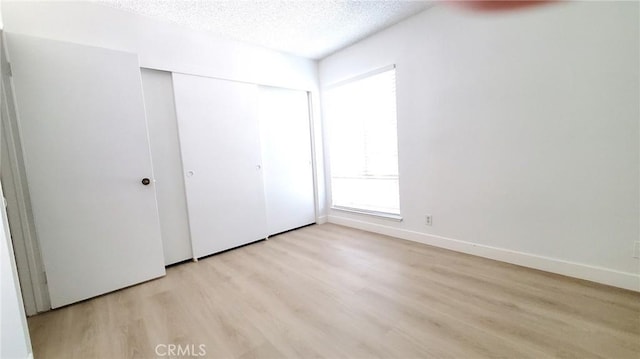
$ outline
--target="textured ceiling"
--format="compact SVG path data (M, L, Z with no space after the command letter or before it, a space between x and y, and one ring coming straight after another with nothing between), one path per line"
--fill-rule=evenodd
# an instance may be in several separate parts
M98 0L103 4L124 10L185 25L192 28L210 31L224 37L247 42L308 58L320 59L361 39L431 6L431 1L338 1L334 0L310 1L257 1L157 0Z

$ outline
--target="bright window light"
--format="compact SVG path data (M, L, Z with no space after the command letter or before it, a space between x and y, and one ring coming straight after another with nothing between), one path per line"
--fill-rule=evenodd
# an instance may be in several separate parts
M330 162L332 207L396 215L400 215L399 196L398 157L395 84L395 67L390 67L331 87L326 93L326 117L329 127Z

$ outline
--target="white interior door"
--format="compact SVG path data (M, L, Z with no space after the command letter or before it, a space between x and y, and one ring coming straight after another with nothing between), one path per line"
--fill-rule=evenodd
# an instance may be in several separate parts
M8 42L28 186L30 191L35 224L47 277L52 308L58 307L164 275L163 257L141 85L137 55L128 53L10 34ZM143 178L152 179L149 185L141 184Z
M261 132L262 154L266 200L268 233L272 235L310 224L315 223L315 213L314 194L308 97L306 92L272 87L261 86L259 96L259 108Z
M187 197L187 204L191 237L195 257L200 257L266 238L266 225L264 191L261 167L260 135L257 111L258 97L258 85L173 73L173 82Z

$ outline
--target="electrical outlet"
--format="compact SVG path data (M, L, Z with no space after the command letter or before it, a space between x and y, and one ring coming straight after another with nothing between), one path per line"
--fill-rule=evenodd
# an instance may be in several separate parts
M640 259L640 241L636 241L634 242L633 253L633 258Z
M430 226L434 225L433 224L433 219L432 215L425 215L425 225Z

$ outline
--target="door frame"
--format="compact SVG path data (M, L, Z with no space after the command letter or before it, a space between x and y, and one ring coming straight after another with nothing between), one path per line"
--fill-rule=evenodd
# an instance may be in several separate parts
M1 164L0 171L7 171L13 183L3 183L5 194L15 196L17 203L9 202L6 207L7 213L15 214L8 218L12 236L12 242L16 259L16 264L21 283L22 295L26 314L30 316L51 309L43 261L41 257L30 206L30 198L23 166L21 166L23 155L20 141L13 84L9 68L10 60L7 50L5 33L0 34L2 83L4 110L0 115L3 132L1 140L7 143L9 164Z
M314 108L313 93L308 90L302 90L305 91L307 96L308 114L309 129L311 158L311 165L313 189L315 224L322 224L326 222L326 216L321 216L320 197L320 192L319 175L326 181L324 173L319 173L318 169L322 167L318 165L318 159L321 155L318 150L317 140L316 125L320 127L319 131L322 131L322 124L316 124L314 116ZM322 143L322 137L320 137L320 143Z

